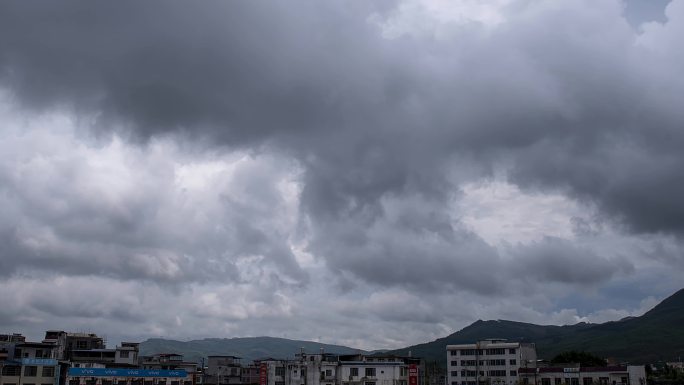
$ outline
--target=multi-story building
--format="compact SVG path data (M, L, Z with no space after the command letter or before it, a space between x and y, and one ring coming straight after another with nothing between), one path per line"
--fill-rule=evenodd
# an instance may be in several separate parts
M183 355L172 353L163 353L150 356L145 356L141 357L141 368L147 370L181 370L187 373L188 378L183 380L184 383L189 381L193 384L198 384L202 383L201 372L197 363L185 361Z
M416 378L414 385L419 385L422 376L417 375L420 368L420 359L408 357L388 356L377 356L348 355L340 357L339 361L340 365L339 369L340 373L338 385L409 385L410 369L412 368L416 371L414 375Z
M100 365L93 366L92 364L100 364L104 367L113 368L129 368L138 367L138 353L139 343L122 342L122 344L113 349L102 348L88 349L73 349L68 352L73 367L80 367L84 368L91 367L100 367Z
M70 333L58 330L48 330L42 343L48 343L56 346L56 354L55 358L59 360L70 360L72 357L72 351L77 350L84 351L89 350L106 349L106 344L104 338L100 337L93 333Z
M520 368L519 375L521 384L526 385L626 385L646 385L646 375L644 366L618 366L596 367L582 367L577 364L568 364L562 366L550 367L528 368Z
M260 365L257 363L252 363L242 367L241 374L241 381L242 385L259 385L260 381Z
M208 357L207 368L205 378L207 384L217 385L242 384L242 366L240 363L240 357L229 355L213 355Z
M152 370L133 368L105 368L101 367L79 368L71 367L68 371L66 378L66 385L195 385L194 381L195 377L190 375L183 370Z
M391 356L340 355L323 353L315 354L307 354L302 351L292 360L263 359L255 363L255 367L259 367L259 378L250 377L250 381L258 380L260 385L422 385L420 360L416 358Z
M517 383L519 378L518 374L520 368L536 368L537 359L535 346L533 343L511 342L501 339L489 339L471 344L447 345L447 373L448 385L513 385Z
M53 358L55 345L38 342L27 342L23 336L17 335L12 335L11 338L3 338L2 350L3 349L1 368L0 371L0 385L54 385L58 384L59 374L59 368L57 360Z

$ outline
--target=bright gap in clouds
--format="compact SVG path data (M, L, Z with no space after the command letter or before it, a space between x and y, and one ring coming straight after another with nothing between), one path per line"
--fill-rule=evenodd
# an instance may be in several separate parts
M463 186L463 195L456 204L462 220L466 225L492 245L498 245L502 243L527 243L541 240L544 236L549 236L569 239L574 237L574 228L573 224L588 212L576 202L560 194L548 193L527 193L521 190L515 185L499 180L470 183Z

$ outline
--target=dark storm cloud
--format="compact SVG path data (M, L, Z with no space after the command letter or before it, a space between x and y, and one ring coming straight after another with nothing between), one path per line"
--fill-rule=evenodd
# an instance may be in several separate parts
M622 272L631 272L634 268L629 261L616 258L611 259L599 256L590 250L574 245L568 241L556 238L547 237L542 240L528 245L518 247L513 251L514 259L508 271L533 282L541 282L576 283L590 285L610 281L613 276Z
M559 191L594 204L609 218L623 223L633 232L682 234L684 229L683 141L681 106L682 85L666 75L683 64L677 53L656 55L661 48L637 45L635 32L621 16L619 1L529 2L510 8L507 22L488 32L476 26L451 26L443 37L408 34L386 40L374 21L392 16L392 4L376 6L311 2L288 3L218 2L185 3L124 1L103 4L82 2L57 3L3 2L0 6L0 80L28 109L61 106L94 116L100 129L127 127L138 140L170 134L223 146L249 147L294 157L303 169L301 203L311 237L308 250L327 261L329 267L383 285L405 285L433 290L446 284L480 293L498 293L504 289L495 278L503 267L495 250L458 223L458 213L444 213L464 181L488 177L500 166L523 188ZM250 215L265 215L261 211L240 216L240 207L234 208L239 220L233 238L255 254L274 254L295 277L299 268L283 240L251 226ZM597 282L601 277L562 268L571 266L574 253L539 245L529 258L545 267L538 278L563 282ZM114 220L92 226L68 222L58 228L67 238L96 229L88 237L130 233L140 218L93 215ZM672 20L664 35L674 35L681 20ZM597 269L609 277L609 264L598 264ZM473 275L472 271L484 272L487 280Z

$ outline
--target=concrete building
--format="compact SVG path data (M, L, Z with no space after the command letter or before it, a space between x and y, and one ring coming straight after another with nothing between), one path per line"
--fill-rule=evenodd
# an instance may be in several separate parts
M91 365L94 364L100 364L104 367L113 368L133 368L139 366L138 359L138 355L139 343L124 342L120 345L113 349L102 348L88 349L74 349L67 352L70 357L69 361L73 364L72 367L79 367L83 368L94 367L100 367L100 365Z
M447 385L513 385L519 382L519 369L524 368L536 368L537 358L535 345L531 343L511 342L501 339L489 339L471 344L447 345Z
M596 367L582 367L577 364L568 364L564 366L532 368L521 368L519 371L520 383L524 385L625 385L646 385L646 375L644 366L618 366Z
M340 355L323 353L311 354L301 352L292 360L281 360L265 359L258 362L261 372L259 384L264 385L422 385L420 372L420 360L413 358L389 356ZM413 376L413 382L409 379Z
M66 385L195 385L193 377L183 370L151 370L132 368L104 368L100 367L84 368L77 368L73 367L68 370L66 378Z
M419 374L420 368L420 360L415 358L408 357L386 356L345 355L339 357L339 385L409 385L410 368L415 368L416 385L420 384L423 376Z
M213 355L208 357L205 379L207 384L217 385L242 384L242 366L240 362L240 357L229 355Z
M84 351L89 350L106 349L106 343L104 338L100 337L93 333L70 333L58 330L50 330L46 332L45 337L42 342L56 345L55 358L59 360L71 360L73 351L76 350Z
M57 360L54 357L55 345L38 342L26 342L24 336L14 335L10 338L3 338L3 342L2 346L3 352L3 359L0 365L0 385L55 385L59 383L59 368Z
M188 379L184 379L184 381L189 381L195 384L202 384L201 372L198 364L194 362L189 362L185 361L183 355L172 353L163 353L150 356L142 356L140 365L142 369L149 370L181 370L187 372Z

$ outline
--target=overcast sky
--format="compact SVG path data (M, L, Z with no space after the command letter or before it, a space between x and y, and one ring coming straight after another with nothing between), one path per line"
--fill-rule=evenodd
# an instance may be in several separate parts
M642 313L684 285L684 52L684 1L556 0L201 1L32 2L0 1L0 323L4 332L22 332L37 340L47 328L106 334L111 345L123 339L270 336L312 340L372 349L401 347L445 336L479 319L506 319L547 324L608 321Z

